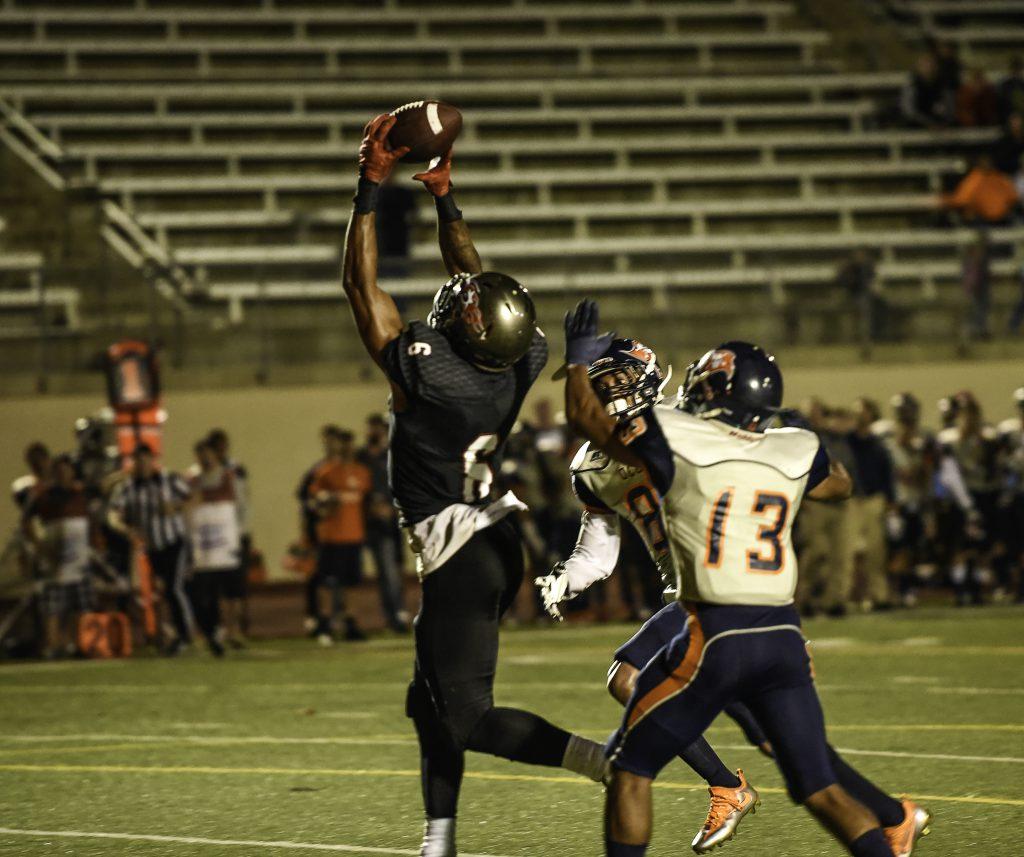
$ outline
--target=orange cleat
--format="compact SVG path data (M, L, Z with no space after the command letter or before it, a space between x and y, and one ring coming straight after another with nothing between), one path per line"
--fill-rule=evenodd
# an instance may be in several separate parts
M895 857L910 857L918 840L929 833L929 826L933 817L927 810L911 801L905 799L901 802L905 813L904 819L899 825L883 828L884 834L892 850Z
M692 842L692 849L699 854L705 854L723 845L735 836L740 823L746 815L755 813L761 802L757 791L748 783L742 770L736 770L741 785L737 788L709 787L710 805L707 818L704 825Z

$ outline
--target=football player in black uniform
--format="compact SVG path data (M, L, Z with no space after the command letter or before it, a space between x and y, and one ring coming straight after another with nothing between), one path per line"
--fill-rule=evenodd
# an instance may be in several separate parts
M377 249L374 211L379 187L406 150L389 148L386 139L395 119L382 115L368 123L359 156L359 183L346 239L342 279L362 341L391 384L391 487L416 558L423 598L415 626L416 662L407 700L407 713L414 721L420 743L423 796L427 818L422 857L448 857L455 854L455 815L466 749L522 762L567 768L599 782L605 770L602 746L564 731L530 712L493 706L493 689L500 619L518 591L523 573L522 548L508 514L525 506L510 492L496 499L491 492L508 436L528 390L546 363L548 351L545 338L536 326L534 304L525 289L508 275L481 271L481 262L450 190L450 152L429 170L416 176L435 197L441 254L451 279L438 291L427 322L403 322L392 298L377 285Z

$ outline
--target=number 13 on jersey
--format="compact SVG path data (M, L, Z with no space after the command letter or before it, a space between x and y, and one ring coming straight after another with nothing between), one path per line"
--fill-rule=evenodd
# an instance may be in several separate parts
M789 517L790 503L787 497L780 493L768 491L755 491L747 519L756 522L756 531L745 552L746 570L751 573L776 574L782 570L785 560L785 548L782 541L782 536ZM705 538L705 565L710 569L720 568L726 551L730 520L733 512L733 503L736 492L735 486L720 491L712 506Z

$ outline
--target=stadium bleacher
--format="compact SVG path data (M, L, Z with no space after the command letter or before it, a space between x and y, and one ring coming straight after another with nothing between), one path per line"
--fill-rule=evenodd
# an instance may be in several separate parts
M336 300L339 245L354 181L354 155L365 119L405 101L426 96L445 98L464 110L465 128L456 148L456 183L487 264L521 274L535 290L566 294L586 275L588 286L609 290L828 287L835 265L855 247L878 250L880 279L921 300L955 302L961 250L969 232L934 228L934 196L964 169L964 151L987 144L995 132L970 128L938 132L877 128L878 106L896 99L904 71L844 73L828 52L829 34L801 20L793 3L737 0L571 4L516 1L460 4L422 0L324 4L301 0L88 0L7 0L0 7L0 95L58 151L61 171L71 184L95 186L106 201L104 236L136 270L150 260L181 272L175 287L188 302L224 310L239 324L251 299L298 307ZM921 26L940 36L952 26L969 59L996 62L990 48L1022 43L1011 2L907 2ZM429 295L440 277L430 209L424 204L415 228L409 280L388 284L403 294ZM993 232L997 278L1010 277L1013 247L1024 239L1024 228L1006 227Z

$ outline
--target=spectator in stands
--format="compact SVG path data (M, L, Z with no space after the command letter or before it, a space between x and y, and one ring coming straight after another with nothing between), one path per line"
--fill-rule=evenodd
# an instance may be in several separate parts
M189 587L199 627L212 653L219 658L225 654L220 638L221 622L221 603L227 592L233 575L237 574L241 547L241 532L238 511L237 482L234 470L224 464L207 438L194 445L197 467L191 471L189 480L190 498L188 513L188 530L193 572Z
M224 429L215 428L207 435L207 441L220 465L232 473L240 538L239 561L235 570L227 577L224 594L224 625L228 644L235 648L242 648L249 629L248 608L248 577L252 551L249 493L249 475L246 467L231 456L229 436Z
M910 125L932 128L948 127L952 120L952 99L950 93L943 83L936 58L931 54L922 54L918 59L915 67L903 89L901 97L901 112L904 119Z
M954 40L945 40L935 43L932 52L936 66L939 84L951 103L962 82L962 65L959 55L959 46Z
M1007 222L1013 215L1019 200L1018 192L1012 181L1003 173L995 169L990 155L979 156L976 166L962 179L953 193L944 195L940 200L941 206L948 211L956 213L965 223L998 224Z
M1005 123L1013 113L1024 114L1024 61L1019 55L1011 59L1008 74L999 84L997 88L997 94L1000 122Z
M967 334L970 339L986 339L990 338L989 325L990 295L991 290L990 249L987 233L983 230L979 230L974 241L965 249L962 267L962 283L964 291L970 303L970 308L967 326Z
M855 403L853 411L854 426L846 437L853 459L854 496L849 501L851 509L851 532L855 560L860 559L861 576L865 585L864 600L870 606L881 609L891 606L887 573L888 569L886 519L890 509L894 507L894 476L891 458L883 443L874 433L873 426L880 417L879 407L872 399L860 398Z
M176 655L191 641L193 620L192 606L185 591L188 556L183 508L191 493L186 480L178 474L158 469L152 448L141 442L133 453L133 475L119 485L112 496L108 508L108 521L110 526L134 538L144 548L153 576L162 582L164 598L168 604L176 636L164 652L169 655Z
M87 496L81 483L77 480L73 460L69 455L60 455L52 463L52 478L26 505L23 515L23 526L26 536L34 546L45 581L41 595L41 606L45 619L44 655L49 658L76 654L76 633L79 616L93 609L94 601L90 575L91 555L91 530Z
M372 488L367 499L366 524L367 544L374 558L382 607L389 625L395 632L404 633L408 631L409 617L404 606L402 558L402 537L388 479L388 460L389 430L387 420L380 414L371 414L366 421L366 444L358 451L356 459L369 470Z
M35 496L41 492L50 475L51 465L51 456L47 447L39 441L30 444L24 451L24 460L29 472L25 475L18 478L11 485L12 500L19 510L23 511Z
M994 144L992 150L992 159L995 169L1009 176L1015 185L1019 196L1024 192L1024 173L1022 173L1022 157L1024 157L1024 113L1013 113L1008 118L1003 134Z
M321 645L333 644L332 617L340 616L344 625L344 635L346 640L364 640L365 636L343 600L342 590L356 585L362 580L361 555L366 536L365 502L372 489L371 475L365 466L355 460L354 435L349 431L332 427L327 434L327 458L317 467L308 490L308 503L318 517L317 530L318 545L316 573L317 585L327 585L332 590L331 618L326 617L315 604L316 636Z
M987 78L982 68L972 68L968 77L960 86L956 93L956 123L962 127L991 127L998 124L998 100L995 88Z
M839 266L836 275L836 284L845 291L859 317L860 327L860 338L862 342L876 342L883 338L888 306L877 278L875 264L869 249L861 247L854 250L848 259Z

